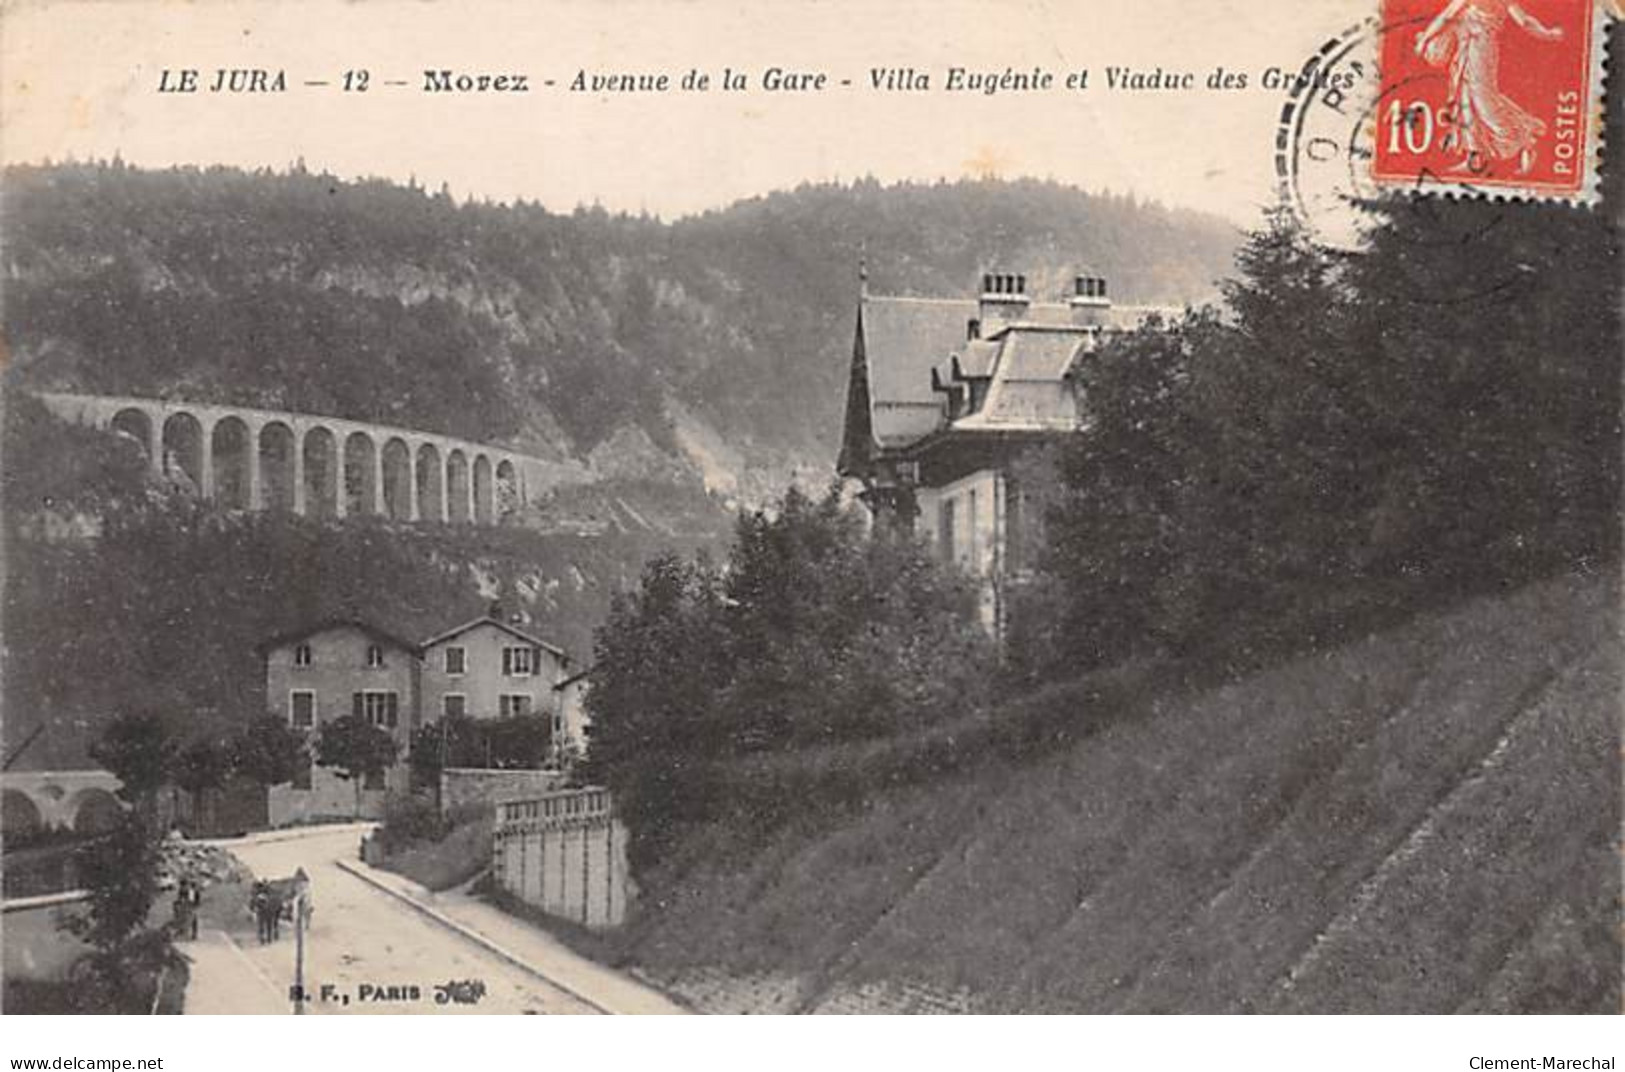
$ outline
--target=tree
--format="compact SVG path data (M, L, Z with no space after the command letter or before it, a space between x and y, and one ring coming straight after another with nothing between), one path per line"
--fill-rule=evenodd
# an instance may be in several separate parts
M107 837L94 840L78 853L79 881L88 894L83 911L62 916L59 926L92 946L93 952L70 970L76 987L75 1006L89 1012L145 1011L146 982L162 968L174 966L179 959L163 930L145 927L158 895L159 839L149 817L139 810L131 810Z
M551 751L551 718L540 713L507 717L481 722L488 750L486 764L494 769L540 769L545 763Z
M322 724L317 740L316 760L320 765L334 769L343 778L353 782L355 794L355 816L360 816L363 779L381 777L396 760L398 745L388 733L352 715Z
M834 490L816 501L792 489L775 509L741 515L726 569L667 557L648 563L638 592L617 601L597 640L587 704L592 717L587 776L609 784L630 821L634 867L652 865L685 824L708 820L738 803L729 793L729 769L757 758L910 735L970 711L983 699L995 665L990 641L976 620L976 591L968 579L942 567L910 536L870 535ZM811 801L783 801L773 810L751 806L753 822L771 823Z
M203 821L200 817L206 792L222 788L233 773L233 750L230 740L220 735L206 735L194 739L180 749L174 760L172 777L175 785L190 796L194 821Z
M148 822L155 821L158 790L171 779L178 748L176 739L162 717L153 713L125 713L117 716L108 724L101 737L91 748L91 757L120 780L119 797L143 812Z
M292 781L310 759L304 736L276 715L266 714L250 721L231 742L233 762L236 772L266 788Z

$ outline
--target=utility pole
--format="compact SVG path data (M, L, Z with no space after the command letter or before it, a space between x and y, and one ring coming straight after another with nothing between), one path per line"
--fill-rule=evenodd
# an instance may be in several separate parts
M294 995L294 1014L301 1015L305 1012L306 997L303 984L304 978L304 955L306 915L306 893L302 890L297 896L294 903L295 952Z

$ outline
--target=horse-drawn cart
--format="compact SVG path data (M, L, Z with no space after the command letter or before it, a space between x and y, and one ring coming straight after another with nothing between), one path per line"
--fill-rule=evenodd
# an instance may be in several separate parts
M279 936L280 921L296 922L295 912L302 913L303 922L307 924L314 912L309 876L300 867L292 876L280 879L255 881L250 898L250 908L256 919L261 943L275 941Z

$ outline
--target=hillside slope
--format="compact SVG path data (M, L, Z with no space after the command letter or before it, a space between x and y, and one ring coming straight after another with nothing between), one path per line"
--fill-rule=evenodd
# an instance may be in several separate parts
M860 813L816 832L800 831L727 865L699 846L681 878L658 892L626 935L619 956L703 1008L716 1011L1437 1012L1619 1011L1619 593L1613 578L1571 577L1538 583L1205 692L1161 700L1146 717L1121 722L1036 766L989 768L973 779L877 795Z

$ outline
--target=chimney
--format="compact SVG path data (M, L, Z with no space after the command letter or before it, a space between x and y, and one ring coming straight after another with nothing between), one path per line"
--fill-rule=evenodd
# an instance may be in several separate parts
M1096 325L1102 323L1104 311L1111 307L1105 277L1087 273L1075 276L1073 292L1068 301L1071 312L1071 322L1076 325Z
M980 335L989 339L1011 323L1021 320L1026 315L1031 300L1027 292L1025 275L1005 273L991 273L983 276L979 305Z

